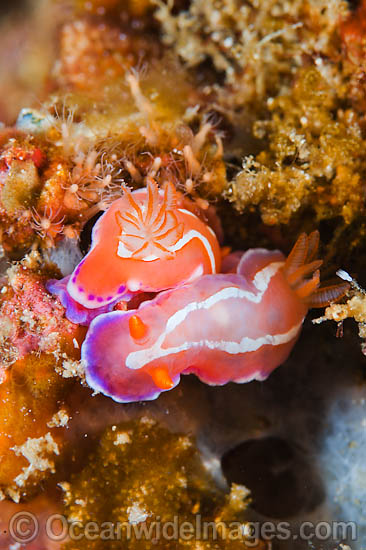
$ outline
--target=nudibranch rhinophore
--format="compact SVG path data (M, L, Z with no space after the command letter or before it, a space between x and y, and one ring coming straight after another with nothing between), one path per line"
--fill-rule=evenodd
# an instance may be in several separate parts
M180 207L177 202L177 193L172 183L167 183L164 190L160 190L152 178L147 178L147 187L132 192L126 188L123 196L112 203L108 209L98 220L93 228L91 249L75 269L67 284L67 291L71 298L88 309L96 309L115 302L129 292L157 292L174 287L179 284L191 282L206 274L215 273L220 270L220 247L214 231L189 210Z
M345 294L347 285L340 285L319 289L319 268L322 262L314 259L318 246L318 231L308 235L302 233L286 261L281 252L253 248L228 263L231 272L211 275L204 275L194 281L160 293L154 299L144 302L136 309L106 313L94 318L82 347L82 357L86 366L86 380L92 388L120 402L127 402L155 399L160 393L177 386L181 374L194 373L203 381L211 385L221 385L230 381L242 383L255 379L263 380L287 358L300 332L303 321L309 307L320 306Z

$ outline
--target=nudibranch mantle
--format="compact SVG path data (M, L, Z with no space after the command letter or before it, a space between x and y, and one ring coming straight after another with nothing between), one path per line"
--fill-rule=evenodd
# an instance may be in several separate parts
M315 231L309 237L302 233L287 260L279 251L252 249L226 263L230 268L230 272L203 276L195 281L160 293L154 299L144 302L136 309L102 314L93 320L82 347L82 357L86 365L86 379L90 386L119 402L126 402L155 399L161 392L171 389L179 383L180 375L194 373L203 381L211 385L221 385L230 381L242 383L252 380L263 380L287 358L300 332L303 321L309 307L339 298L347 289L341 285L319 289L319 269L321 261L313 260L318 244L318 235Z
M213 230L193 213L177 205L177 194L172 184L167 184L164 190L160 190L155 182L150 177L146 187L132 192L126 189L123 196L112 203L108 209L98 220L93 228L91 249L75 269L67 284L67 290L71 298L88 309L96 309L109 304L124 296L126 292L159 292L194 280L203 275L219 271L221 258L219 244Z

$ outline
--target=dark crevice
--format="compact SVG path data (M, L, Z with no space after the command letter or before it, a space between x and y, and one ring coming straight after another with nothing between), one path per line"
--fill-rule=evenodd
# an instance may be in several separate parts
M229 484L235 483L244 485L251 490L253 500L252 505L256 511L266 516L280 519L287 518L310 512L316 508L322 501L324 497L324 492L319 478L311 466L303 450L296 445L281 438L272 436L264 438L247 440L227 452L222 459L222 466L223 472Z
M92 217L84 226L81 233L80 238L80 249L83 255L86 255L89 250L91 243L92 230L96 222L103 213L104 212L99 212L99 213Z

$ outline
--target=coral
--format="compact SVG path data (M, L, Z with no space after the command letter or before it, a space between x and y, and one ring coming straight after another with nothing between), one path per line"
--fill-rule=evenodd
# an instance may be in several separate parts
M29 355L24 359L16 361L12 366L6 380L0 384L0 424L1 428L0 447L1 454L0 483L2 493L17 502L22 497L35 491L40 480L46 479L50 472L55 472L55 462L63 447L63 429L48 426L55 414L64 409L63 396L66 388L63 380L55 371L55 357L44 353L39 355Z
M55 460L61 451L63 443L63 418L67 418L65 399L67 383L56 371L57 366L62 370L62 363L67 359L78 359L80 355L79 344L83 337L83 329L65 320L63 307L45 291L44 284L51 272L40 268L40 257L34 254L9 270L7 279L3 280L1 297L0 346L1 344L0 421L0 486L4 494L16 500L35 489L38 482L54 470Z
M64 17L64 10L59 8L56 3L45 0L26 0L22 5L22 9L17 10L19 4L4 5L1 13L0 30L0 48L7 54L2 56L0 66L0 121L10 125L14 123L21 108L45 99L50 89L50 73L56 58L57 30ZM8 15L4 17L4 11L9 11Z
M64 309L59 302L48 294L44 285L49 276L55 273L52 269L42 268L40 256L34 253L8 271L8 277L3 283L1 295L1 322L3 350L8 346L14 352L7 356L3 351L1 360L2 366L11 365L14 359L13 353L15 353L15 359L23 359L27 354L35 352L57 353L70 352L75 348L74 342L83 337L83 330L69 322L64 316Z
M13 214L18 210L26 207L30 196L38 190L40 185L37 169L33 161L32 160L22 161L14 160L11 165L2 189L2 202L6 211L11 214Z
M142 80L137 71L113 77L111 82L100 82L100 89L90 87L89 77L87 90L52 96L40 112L24 108L18 119L19 133L4 130L1 154L3 160L2 193L0 198L2 237L3 244L10 256L17 257L28 247L34 245L51 249L64 238L77 238L86 222L123 195L126 186L139 187L152 177L162 184L169 182L194 199L198 210L209 210L209 202L203 197L216 196L227 186L220 136L203 112L191 114L192 106L196 99L194 91L181 75L174 97L168 79L162 81L160 77L161 65L156 61ZM199 127L194 133L188 125L193 123ZM61 57L66 46L61 44Z
M333 303L326 308L323 316L313 320L313 324L319 324L325 321L331 320L336 322L338 325L338 334L342 336L343 330L343 322L347 319L354 319L358 325L358 334L362 341L361 344L361 350L366 356L366 292L348 273L343 270L339 270L337 274L340 278L346 281L350 284L347 294L347 298L344 303L338 304Z
M253 129L257 137L269 139L269 147L258 154L255 159L251 156L244 159L242 171L238 173L227 196L239 210L259 207L263 222L269 225L288 223L297 212L306 208L314 210L318 220L342 215L345 224L349 224L362 213L363 205L363 187L360 180L365 169L364 161L362 131L360 120L352 110L338 110L334 113L341 98L337 97L337 93L316 68L311 67L300 71L291 92L268 100L269 120L258 121Z
M0 214L2 239L2 244L8 251L15 247L19 249L31 244L33 233L29 223L31 215L30 207L34 204L41 189L41 183L39 175L39 170L44 162L44 156L37 141L31 136L27 136L15 131L2 130L0 140L1 144L0 165Z
M151 11L152 4L151 0L94 0L90 1L82 0L74 0L74 7L76 12L97 14L96 15L115 13L121 12L121 10L127 10L127 13L134 16L141 16Z
M366 14L366 4L365 0L361 0L356 11L349 16L346 20L342 22L340 29L342 39L344 43L349 57L352 62L358 66L361 70L365 68L365 57L366 51L365 46Z
M60 218L60 211L53 212L51 208L45 207L40 215L36 210L32 212L32 221L31 225L34 230L45 242L49 246L53 246L54 240L59 234L63 232L64 227L63 223L64 217Z
M293 73L303 65L303 55L333 56L335 52L334 41L339 18L347 13L347 3L342 0L323 1L305 0L290 1L266 0L259 2L251 1L244 3L237 0L217 0L213 2L206 2L202 0L193 0L187 9L176 9L173 1L154 0L158 8L156 16L161 23L164 32L163 39L189 66L200 66L205 60L210 59L218 73L224 73L228 87L219 91L221 102L231 110L233 106L249 104L277 93L291 82Z
M94 22L86 19L80 19L63 25L60 41L61 55L56 77L58 85L63 88L70 88L74 90L86 90L90 89L103 91L106 82L110 82L124 75L127 69L135 65L140 61L153 55L157 56L159 49L157 41L140 32L122 33L120 28L108 25L99 21Z
M206 535L185 538L179 534L169 537L154 531L156 524L162 529L165 523L178 520L179 524L190 522L194 527L198 514L202 522L227 522L227 526L236 521L236 541L233 533L232 540L220 536L220 527L216 528L218 532L215 548L247 548L245 531L238 535L238 526L245 527L244 513L247 495L245 488L234 487L229 497L218 491L209 475L204 469L192 439L184 434L172 434L149 417L143 417L138 421L114 425L103 433L98 450L92 454L82 472L63 485L65 493L65 510L69 521L78 521L82 527L92 520L97 522L104 530L93 540L71 541L65 545L65 550L89 548L119 548L129 533L128 546L132 548L154 548L158 542L159 548L197 548L197 543L201 549L212 548L212 528ZM266 548L265 544L251 540L251 544L260 549ZM148 535L138 536L139 531ZM117 522L122 523L118 531Z

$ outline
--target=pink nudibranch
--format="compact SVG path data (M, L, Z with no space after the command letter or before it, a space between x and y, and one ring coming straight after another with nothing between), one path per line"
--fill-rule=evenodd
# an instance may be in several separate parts
M150 178L147 183L147 187L133 192L126 189L123 196L114 202L98 220L93 228L91 249L75 269L67 283L67 290L72 299L88 309L95 309L110 304L130 292L157 292L196 280L203 275L220 271L221 258L218 240L213 230L190 211L178 205L178 196L172 184L168 183L163 191L159 189L156 183Z
M152 300L142 303L138 309L127 311L113 311L96 317L92 322L82 347L82 357L86 366L86 378L89 386L119 402L126 402L155 399L160 393L177 386L181 374L195 373L202 381L212 385L221 385L230 381L241 382L264 379L287 358L300 332L303 321L309 307L339 298L345 291L345 284L319 290L319 268L321 261L313 260L318 244L318 232L308 235L302 234L286 261L281 252L258 249L247 250L240 259L236 256L230 264L230 273L203 276L194 281L159 294Z

